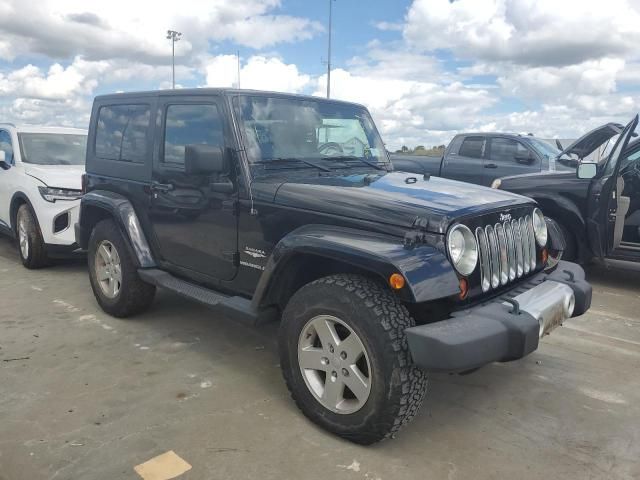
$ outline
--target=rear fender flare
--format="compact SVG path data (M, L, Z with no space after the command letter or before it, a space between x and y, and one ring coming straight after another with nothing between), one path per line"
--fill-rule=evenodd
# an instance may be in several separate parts
M277 295L278 285L281 279L287 275L287 263L298 255L304 255L340 262L347 266L371 273L386 285L391 274L397 272L402 274L407 284L396 293L402 301L410 303L425 302L459 294L459 280L446 256L434 246L428 245L405 246L402 239L382 234L341 227L324 225L307 225L291 232L278 242L269 259L254 294L253 305L256 309L269 305Z
M82 197L80 211L79 230L81 238L76 239L82 248L87 247L92 228L96 221L93 217L96 210L106 212L116 223L127 239L133 256L137 261L139 267L144 268L156 267L156 263L151 250L132 203L124 196L115 192L95 190L86 194Z

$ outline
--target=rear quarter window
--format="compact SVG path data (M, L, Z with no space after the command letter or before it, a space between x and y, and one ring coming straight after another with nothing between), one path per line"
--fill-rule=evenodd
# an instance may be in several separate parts
M110 105L99 107L95 141L95 153L97 157L102 159L136 163L144 163L148 153L148 138L150 127L150 106L138 104L126 105Z

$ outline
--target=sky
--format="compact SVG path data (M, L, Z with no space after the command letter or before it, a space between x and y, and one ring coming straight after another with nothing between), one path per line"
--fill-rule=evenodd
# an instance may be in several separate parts
M362 103L369 108L389 149L446 144L457 133L471 130L531 133L544 138L573 138L607 121L628 122L640 108L640 0L333 0L332 97ZM129 0L94 1L78 0L0 0L0 121L87 127L93 97L98 94L171 87L171 44L165 33L170 28L184 33L176 48L176 82L179 87L237 86L237 52L241 59L240 87L325 96L329 0L183 0L176 2Z

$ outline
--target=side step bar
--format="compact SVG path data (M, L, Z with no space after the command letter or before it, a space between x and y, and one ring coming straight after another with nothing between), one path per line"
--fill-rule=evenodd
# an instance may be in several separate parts
M255 325L258 319L258 313L251 308L251 301L242 297L234 296L227 296L188 282L178 278L164 271L157 269L146 268L138 270L138 274L143 281L172 291L183 297L193 300L219 311L226 316L240 322Z

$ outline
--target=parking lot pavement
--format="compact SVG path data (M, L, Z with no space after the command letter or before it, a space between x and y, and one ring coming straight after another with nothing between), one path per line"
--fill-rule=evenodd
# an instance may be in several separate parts
M393 440L370 447L357 446L333 437L308 422L291 402L279 372L274 325L251 329L216 316L211 311L162 291L149 313L124 321L102 314L94 300L83 263L63 263L43 271L24 270L10 242L0 238L0 479L136 479L135 466L171 450L193 467L179 479L392 479L587 478L623 479L640 477L640 287L639 273L618 267L590 267L589 274L595 288L593 308L585 317L572 320L545 339L540 349L526 359L508 364L493 364L469 376L433 376L429 397L417 418Z

